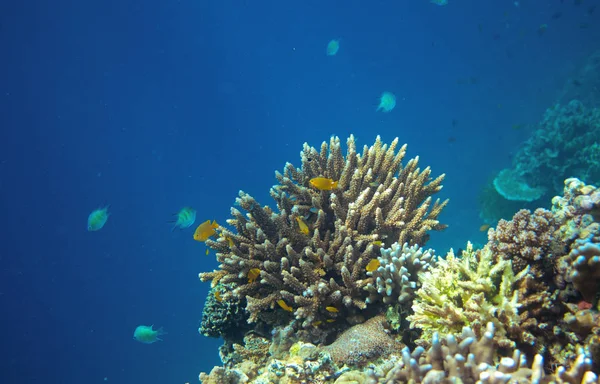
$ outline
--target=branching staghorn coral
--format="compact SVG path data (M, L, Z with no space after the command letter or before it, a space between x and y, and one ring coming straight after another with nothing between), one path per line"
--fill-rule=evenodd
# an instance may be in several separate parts
M432 200L432 195L440 190L444 175L431 180L429 168L418 169L418 157L402 165L406 145L397 150L398 138L389 145L382 143L379 136L371 147L364 146L362 154L357 154L354 136L347 140L347 154L343 156L339 138L333 137L318 150L305 144L301 153L302 165L299 169L288 163L282 174L276 173L279 183L270 190L277 204L277 211L262 205L241 190L236 203L246 214L236 208L231 208L232 217L227 222L233 229L219 227L220 239L207 241L208 246L217 250L217 260L221 263L218 270L200 274L201 280L234 285L235 289L222 295L225 301L230 296L246 299L250 322L256 322L266 310L289 311L306 328L332 322L339 318L359 320L360 310L365 309L368 292L363 288L374 279L366 275L366 265L378 255L380 246L396 242L422 245L428 238L428 231L446 228L436 219L448 201ZM331 181L331 188L315 188L310 184L314 178L325 178Z
M493 323L498 330L495 334L494 344L501 348L515 348L514 338L519 337L518 295L511 287L526 275L527 268L515 276L510 260L501 259L494 262L491 250L487 247L481 250L474 251L470 242L466 249L459 258L451 250L445 259L439 259L436 266L421 274L422 286L418 291L412 307L414 314L407 317L412 328L419 328L422 332L422 338L416 344L426 345L430 343L435 332L446 333L457 332L465 326L471 327L479 338L483 333L488 322Z

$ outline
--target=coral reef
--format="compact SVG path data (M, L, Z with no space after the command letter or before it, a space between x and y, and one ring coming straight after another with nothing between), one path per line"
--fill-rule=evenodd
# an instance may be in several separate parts
M436 266L421 275L422 286L418 291L412 307L414 314L407 317L412 328L419 328L422 332L422 338L416 341L420 345L428 345L434 333L451 333L456 332L467 326L474 330L476 335L482 335L488 322L494 323L499 331L495 333L494 346L502 348L515 348L514 338L519 338L518 293L512 290L513 285L525 276L527 268L515 276L510 260L495 260L490 247L475 251L469 242L465 250L459 258L451 250L445 259L440 259Z
M397 149L397 140L386 146L378 139L358 155L353 137L349 137L345 156L338 138L322 144L320 150L304 145L300 170L287 163L271 193L277 208L262 206L249 195L240 192L227 227L218 227L215 236L205 242L216 251L220 265L215 271L199 274L202 281L212 281L212 289L205 306L200 331L206 335L225 339L220 351L223 365L199 376L202 383L509 383L600 383L596 374L600 369L600 190L573 177L564 181L563 195L552 198L552 209L519 210L510 220L502 220L488 231L488 243L478 250L469 242L465 250L439 257L424 248L429 231L445 228L437 219L446 202L433 201L432 195L440 191L443 175L431 180L429 169L419 170L416 158L402 165L406 146Z
M600 110L585 107L582 103L576 100L572 100L566 105L562 106L558 104L548 109L538 127L527 141L520 147L513 160L513 166L509 169L501 171L496 178L499 185L509 184L513 185L520 184L519 193L526 192L522 195L517 194L505 196L509 200L531 201L536 195L528 192L534 191L547 191L552 194L557 193L562 189L563 180L569 177L577 177L588 183L594 183L600 181L600 151L597 140L600 134ZM538 198L543 197L544 193L538 193Z
M563 105L557 104L547 109L542 119L527 140L520 146L512 160L512 166L500 171L495 175L492 185L498 195L489 192L487 183L482 189L480 204L485 220L491 224L502 218L507 218L505 211L511 209L531 208L530 203L552 197L561 191L563 182L567 177L576 177L589 184L600 182L600 144L597 139L600 135L600 110L592 105L585 106L575 98Z
M432 195L440 190L444 174L432 180L430 168L419 170L417 157L402 166L406 145L397 150L398 138L389 145L382 143L379 136L371 147L364 146L362 154L357 153L353 136L347 140L347 154L343 156L339 139L334 137L318 150L305 144L301 153L302 167L298 169L288 163L282 174L276 174L279 183L270 190L277 204L277 211L262 205L241 190L235 204L248 213L232 208L232 217L227 222L233 229L219 227L220 239L205 242L218 252L219 270L200 274L200 280L231 285L235 287L222 295L223 300L245 299L250 322L263 321L276 324L297 320L302 328L311 328L338 319L350 322L363 322L362 314L369 292L364 289L374 279L366 275L366 265L379 254L379 248L395 243L421 245L427 241L429 231L446 228L436 219L448 201L432 200ZM316 182L330 181L331 187L315 187ZM279 314L267 318L273 311Z
M576 99L589 106L596 107L600 106L600 49L587 56L576 70L575 70L567 81L558 100L561 103L567 103L571 100Z
M468 327L464 327L460 335L449 334L442 340L436 332L433 339L431 346L428 350L420 347L411 352L407 347L402 352L402 359L386 371L371 370L368 374L372 379L371 383L391 384L398 383L541 383L594 383L598 381L598 376L591 371L591 359L581 350L569 371L560 365L553 375L547 375L544 371L544 363L542 355L536 355L530 367L525 357L519 350L513 350L509 357L504 357L500 359L495 355L494 344L496 337L493 323L488 323L485 332L479 337Z

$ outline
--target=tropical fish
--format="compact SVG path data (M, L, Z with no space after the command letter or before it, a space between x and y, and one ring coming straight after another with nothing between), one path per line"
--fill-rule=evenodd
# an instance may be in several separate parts
M280 307L286 311L291 312L293 311L293 308L287 305L284 300L281 299L277 301L277 302Z
M223 299L220 292L217 290L214 291L214 295L215 299L219 302L222 302Z
M339 311L336 307L332 306L327 306L325 309L329 312L334 313L338 313Z
M367 272L372 272L378 269L380 265L380 261L377 259L373 259L367 264L366 269Z
M338 181L335 181L330 178L318 177L314 178L313 178L308 182L315 188L321 190L331 190L336 189L338 185Z
M196 219L196 212L193 208L189 207L184 207L177 213L172 216L177 217L173 220L169 221L170 223L174 223L174 226L172 227L172 231L178 228L183 229L188 228L193 225Z
M250 269L247 274L248 279L248 283L251 283L255 281L260 275L260 269L256 268L252 268L254 269Z
M309 233L309 229L307 225L302 218L297 216L296 219L297 222L299 227L300 232L306 235L310 234Z
M339 50L340 46L339 39L332 39L327 45L326 52L327 56L332 56L336 55Z
M108 210L110 206L105 206L107 207L97 209L90 213L88 217L87 228L88 231L97 231L103 228L103 227L107 221L110 214Z
M139 325L134 332L133 338L139 342L147 344L151 344L158 341L163 341L159 336L166 334L162 327L156 330L153 330L153 325L149 326Z
M488 224L484 224L480 226L479 230L482 232L487 231L490 227L490 225Z
M194 240L201 242L205 242L210 237L216 234L216 229L219 225L214 221L207 220L199 225L196 229L193 236Z
M372 242L372 244L380 247L383 246L383 241L379 240L376 240Z
M394 94L390 92L383 92L380 98L380 102L376 110L377 111L381 110L386 113L391 111L395 108L396 104L396 98Z

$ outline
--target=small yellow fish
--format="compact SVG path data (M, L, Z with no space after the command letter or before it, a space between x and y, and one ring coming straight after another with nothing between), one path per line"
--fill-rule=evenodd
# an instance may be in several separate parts
M177 218L169 222L174 224L171 230L173 231L177 228L183 229L188 228L193 225L196 219L196 212L193 208L189 207L184 207L177 213L173 215Z
M194 240L201 242L205 242L205 241L216 233L215 229L218 228L218 224L214 221L207 220L199 225L196 229L193 236Z
M331 190L336 189L338 185L338 181L335 181L330 178L318 177L314 178L312 178L309 182L313 187L319 190Z
M306 235L310 234L309 233L309 229L307 225L302 218L297 216L296 219L297 222L299 227L300 232Z
M293 308L287 305L284 300L281 299L277 301L277 302L280 307L286 311L291 312L293 311Z
M336 307L332 306L327 306L325 309L329 312L334 313L338 313L339 311Z
M367 272L372 272L376 270L380 265L380 261L377 259L373 259L367 264L366 269Z
M320 277L322 277L326 275L326 273L324 269L322 268L316 268L315 271Z
M490 227L490 225L488 224L484 224L480 226L479 230L482 232L487 231Z
M248 279L248 283L253 283L260 275L260 269L256 268L252 268L254 269L250 269L247 274Z
M214 294L215 298L218 302L222 302L223 299L220 292L218 291L214 291Z
M233 247L234 243L231 237L227 236L224 236L225 240L227 241L230 248Z
M317 327L318 326L322 324L322 321L315 321L314 323L313 321L313 326Z
M384 244L383 243L381 240L375 240L377 241L373 241L372 244L380 247Z
M327 319L326 321L327 323L331 323L335 321L335 319Z
M209 255L209 249L206 249L205 254L205 255Z
M103 228L108 219L110 215L108 212L109 206L105 206L107 207L97 209L90 213L88 217L87 228L88 231L97 231Z

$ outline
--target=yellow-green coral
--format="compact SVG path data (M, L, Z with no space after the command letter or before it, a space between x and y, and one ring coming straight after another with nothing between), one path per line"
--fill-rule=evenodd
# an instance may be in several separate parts
M470 327L478 337L482 335L488 322L492 322L496 327L495 342L500 347L514 348L515 344L508 336L518 332L518 292L512 292L513 284L526 275L528 268L514 276L510 260L501 260L494 262L492 253L487 246L481 250L473 250L472 244L468 243L467 248L459 257L451 250L445 259L439 259L436 267L420 275L422 283L412 307L414 314L408 317L411 328L418 328L422 330L422 337L416 343L428 345L435 332L444 333L458 332L465 326Z

